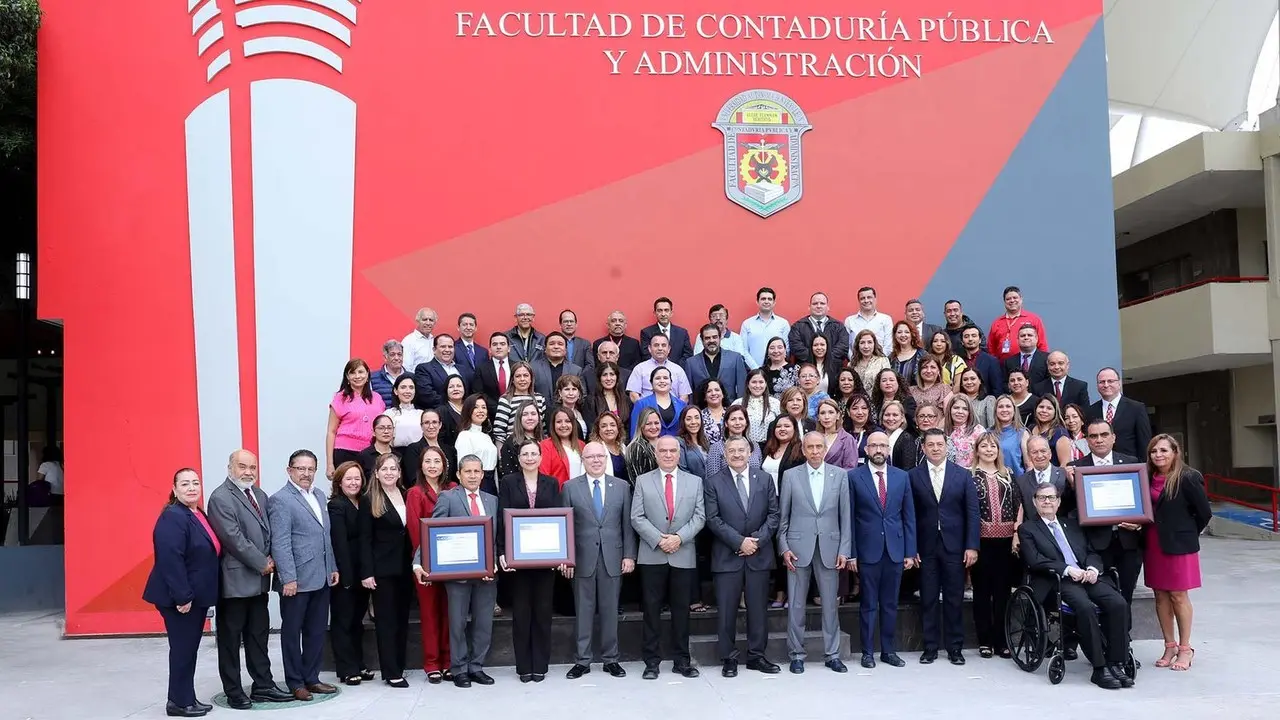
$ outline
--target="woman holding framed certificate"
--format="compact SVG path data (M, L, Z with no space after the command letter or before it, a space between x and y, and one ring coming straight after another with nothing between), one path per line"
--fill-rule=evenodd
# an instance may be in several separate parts
M418 583L417 588L424 669L429 683L436 684L452 679L449 673L450 654L447 595L443 583L426 584ZM440 494L456 486L450 479L451 470L446 454L441 447L429 446L422 453L417 481L407 492L408 520L407 524L412 546L417 549L422 541L421 520L431 518Z

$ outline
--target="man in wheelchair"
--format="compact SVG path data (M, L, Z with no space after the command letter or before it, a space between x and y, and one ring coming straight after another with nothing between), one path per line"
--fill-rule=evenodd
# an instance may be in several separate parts
M1122 668L1128 653L1127 624L1128 606L1110 576L1101 576L1101 557L1089 548L1080 527L1074 518L1057 516L1060 499L1056 486L1049 482L1036 487L1034 498L1038 517L1025 520L1018 530L1022 556L1030 572L1030 586L1038 601L1044 603L1052 601L1056 589L1062 601L1074 614L1081 647L1093 666L1092 683L1105 689L1132 687L1133 683Z

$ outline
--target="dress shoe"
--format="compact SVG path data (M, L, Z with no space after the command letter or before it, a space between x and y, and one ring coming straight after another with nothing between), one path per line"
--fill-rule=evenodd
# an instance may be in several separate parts
M209 704L196 700L194 704L197 708L203 709L207 712L213 710L213 705Z
M922 664L930 664L936 661L938 657L938 652L935 650L925 650L918 661Z
M835 672L840 673L846 673L848 670L846 665L838 658L831 658L824 663L826 667Z
M789 666L789 671L794 674L803 674L805 670L805 665L803 660L791 660Z
M362 669L360 672L360 676L362 680L367 681L373 681L376 677L375 673L371 670L367 669Z
M604 664L603 669L605 672L616 678L621 678L626 676L626 671L619 663L613 662L615 663L608 663Z
M587 665L575 664L566 672L566 678L572 680L578 679L592 670ZM606 664L605 668L607 672L608 667Z
M303 686L294 690L292 694L295 700L306 702L313 700L313 694Z
M333 685L321 682L317 682L319 683L307 684L306 689L315 694L337 694L337 688Z
M483 671L469 673L469 676L472 682L486 686L493 685L495 682L493 678Z
M253 702L290 702L295 699L292 693L286 692L277 687L273 687L262 689L251 689L250 698Z
M341 679L342 683L349 686L357 686L362 683L363 679L360 675L355 675L347 677Z
M642 675L642 679L647 680L656 680L659 676L659 668L656 666L646 666L646 667Z
M242 694L238 694L236 695L228 695L227 700L228 706L233 709L242 710L248 710L252 708L253 704L249 697Z
M518 678L521 683L528 683L532 681L532 674L519 674Z
M470 677L467 675L461 673L453 677L453 682L456 687L463 688L470 688L472 684Z
M1118 682L1104 666L1099 668L1094 668L1091 678L1091 682L1100 688L1112 690L1119 689L1123 687L1119 681Z
M182 707L171 702L166 702L166 714L170 717L203 717L210 711L194 705Z
M673 665L673 672L686 678L690 679L699 677L701 671L691 665Z
M1119 682L1121 683L1122 687L1128 688L1134 686L1134 681L1127 676L1121 666L1117 664L1108 666L1108 670L1113 677Z
M951 664L959 666L965 665L966 661L962 651L957 650L948 652L948 659Z
M1078 657L1078 652L1076 648L1072 647L1066 647L1063 652L1063 657L1065 661L1075 661Z
M906 663L895 653L881 653L880 657L880 661L894 667L904 667Z
M738 674L738 662L734 660L726 660L723 664L721 673L723 677L730 678L736 677Z
M533 673L531 676L533 683L539 683L544 681L546 676L544 673Z
M746 667L750 670L757 671L766 674L777 674L781 672L781 668L776 664L766 659L755 659L747 662Z
M409 688L409 682L404 678L396 678L398 679L387 680L385 681L387 685L394 688L403 689Z
M869 653L863 653L860 662L862 668L873 669L876 667L876 662L874 656Z

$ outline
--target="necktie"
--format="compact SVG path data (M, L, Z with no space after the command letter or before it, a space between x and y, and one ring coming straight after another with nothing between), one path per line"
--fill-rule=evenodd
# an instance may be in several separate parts
M735 473L735 482L738 493L744 509L748 507L748 494L744 479L741 473Z
M1079 569L1078 561L1072 549L1066 539L1058 522L1049 522L1051 530L1068 567Z
M603 496L599 478L593 481L592 496L596 515L598 520L602 520L604 513Z
M1022 355L1022 362L1021 366L1024 373L1029 372L1030 360L1030 356L1026 355Z
M472 343L466 343L465 346L470 362L473 368L475 364L475 359L474 346Z
M941 496L944 486L944 477L942 469L931 469L932 479L932 484L935 494L936 499L940 501Z
M878 481L878 495L882 510L887 508L887 488L883 471L877 471L876 473Z
M471 516L480 516L482 513L478 503L477 493L473 492L469 493Z
M1061 380L1054 380L1054 393L1060 406L1062 398Z
M500 361L498 365L498 372L497 374L499 395L505 394L507 384L507 376L505 362Z
M248 501L257 515L262 519L262 512L260 507L254 496L251 488L246 488L244 491Z
M1111 403L1107 403L1106 408L1105 418L1108 423L1112 423L1114 418L1115 406Z
M665 499L667 510L667 515L669 524L673 520L674 512L674 494L673 475L668 472L665 476Z

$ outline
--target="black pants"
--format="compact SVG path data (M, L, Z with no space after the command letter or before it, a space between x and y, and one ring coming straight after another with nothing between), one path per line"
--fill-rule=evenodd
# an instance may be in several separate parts
M369 603L370 591L357 583L347 589L337 585L331 589L330 604L330 635L335 664L335 669L339 678L347 678L358 674L367 667L363 654L364 619Z
M240 673L240 649L243 644L247 669L252 681L252 690L268 690L276 687L267 650L269 627L268 595L264 593L250 598L222 598L217 604L215 633L218 652L219 671L224 690L228 697L244 696Z
M1013 584L1018 581L1016 560L1012 553L1012 538L984 538L980 540L979 557L971 572L973 591L974 620L979 646L990 647L998 652L1006 649L1004 625L1006 611Z
M1111 664L1120 664L1126 660L1128 651L1127 632L1128 607L1121 595L1111 583L1110 578L1103 578L1093 584L1084 584L1066 579L1061 580L1061 598L1073 611L1076 631L1081 647L1095 668ZM1095 612L1095 608L1101 609L1101 617Z
M208 608L192 607L186 614L178 612L176 608L156 606L164 621L169 647L168 701L180 707L188 707L195 704L194 677L199 647Z
M1106 568L1116 568L1119 581L1119 591L1127 606L1131 609L1133 596L1143 562L1143 551L1139 548L1127 549L1122 546L1117 534L1113 534L1110 544L1099 553ZM1132 622L1130 617L1127 623Z
M547 674L550 657L553 588L555 575L552 570L520 570L508 575L512 593L513 607L512 628L517 674Z
M290 691L319 683L319 675L324 646L326 623L329 612L330 589L326 586L314 591L300 592L291 597L282 595L280 599L282 657L285 674L286 685Z
M405 575L375 577L376 588L372 593L380 673L384 681L402 678L405 670L411 597L413 591L412 580L406 569Z
M360 465L360 456L359 451L340 449L335 448L333 452L334 460L334 469L345 462L354 462ZM370 481L373 479L366 479Z
M965 570L962 555L950 555L942 551L939 538L937 552L921 557L922 565L919 577L924 650L936 652L942 645L948 652L961 651L964 642L963 605ZM1003 617L999 625L1003 628Z
M639 565L642 586L643 626L642 656L646 667L657 667L662 659L661 648L661 610L664 600L670 607L673 648L672 654L675 666L683 667L691 664L689 645L689 619L694 585L697 581L697 570L692 568L678 568L665 564Z
M718 653L722 661L738 660L736 636L739 601L745 594L746 609L747 661L764 660L767 641L766 615L769 601L768 595L772 582L772 570L751 570L744 567L738 571L715 573L713 578L718 614Z

